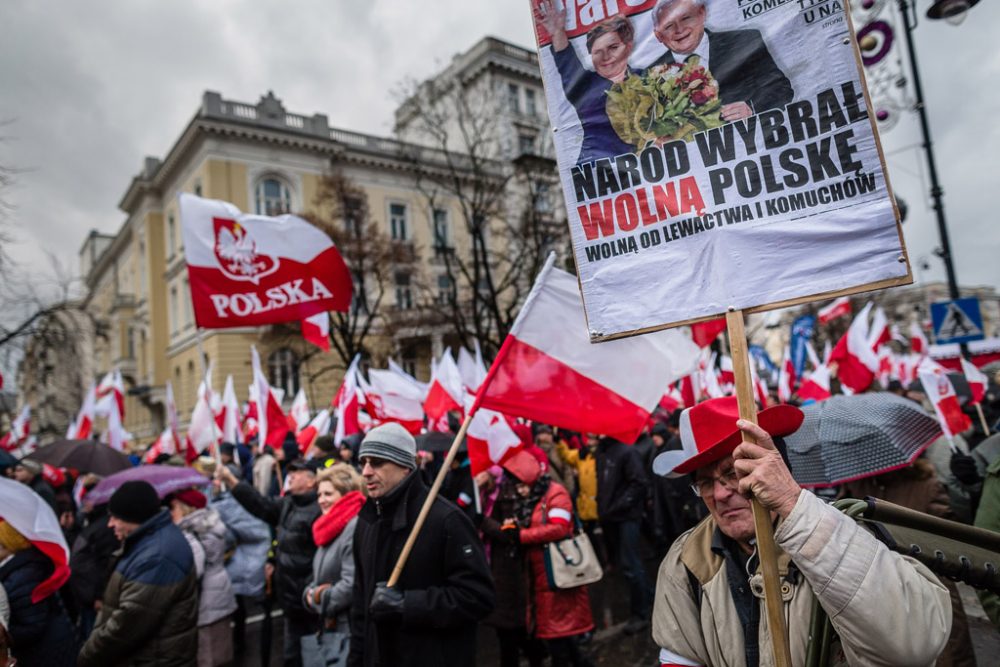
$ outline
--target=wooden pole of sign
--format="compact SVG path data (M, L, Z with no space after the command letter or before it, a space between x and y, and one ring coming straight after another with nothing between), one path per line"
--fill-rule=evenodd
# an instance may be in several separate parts
M788 636L784 618L777 558L777 547L774 540L772 520L769 512L755 499L751 499L756 534L757 548L764 580L765 604L776 667L792 667ZM750 369L750 360L742 310L731 309L726 315L726 319L732 357L736 391L740 418L757 424L757 412Z
M434 501L451 466L470 425L475 411L475 406L466 417L457 434L437 475L399 556L386 586L390 588L395 586L401 575L402 571Z

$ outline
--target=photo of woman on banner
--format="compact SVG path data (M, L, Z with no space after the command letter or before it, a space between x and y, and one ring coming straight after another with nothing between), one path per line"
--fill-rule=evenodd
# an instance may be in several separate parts
M718 85L721 102L721 119L726 122L742 119L769 109L780 109L793 100L793 89L788 77L778 68L758 30L709 31L705 27L707 13L706 0L661 0L652 8L654 37L667 49L650 67L684 62L693 56L698 56L700 64L710 71Z
M628 64L635 43L633 26L629 18L623 15L614 15L595 25L586 35L586 44L596 71L586 70L569 41L566 31L566 11L554 0L541 0L535 7L535 19L552 37L551 47L566 97L576 111L583 129L583 140L577 163L585 163L604 157L611 157L632 152L635 146L621 140L609 121L606 109L607 90L633 73Z

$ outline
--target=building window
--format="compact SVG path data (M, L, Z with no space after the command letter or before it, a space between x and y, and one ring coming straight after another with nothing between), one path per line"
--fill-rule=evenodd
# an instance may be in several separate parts
M255 190L256 213L260 215L275 216L290 212L291 208L291 196L289 187L281 181L273 177L268 177L258 183Z
M183 296L184 324L185 328L189 328L192 324L193 316L193 311L191 297L191 292L189 284L189 280L185 277L183 289L184 297Z
M352 314L355 316L362 312L367 314L369 310L367 302L367 296L365 292L361 287L362 283L357 275L352 275Z
M437 304L442 305L447 305L450 301L453 294L453 288L451 278L446 274L438 275L437 284L437 292L435 298Z
M400 367L407 373L412 376L416 377L417 359L416 347L411 345L403 348L400 354Z
M172 333L177 333L179 327L178 306L178 292L176 286L172 286L170 292L170 327Z
M271 353L268 358L269 381L271 386L284 390L284 396L294 396L299 390L299 360L292 350L288 348L280 348Z
M534 154L535 150L535 136L527 133L520 133L518 139L519 154Z
M534 89L526 88L525 91L526 114L530 116L537 116L537 110L536 93Z
M409 310L413 307L411 282L409 273L400 272L395 275L395 287L396 307L401 310Z
M173 213L169 213L168 216L167 235L168 245L168 259L172 259L176 252L176 230L175 217Z
M440 255L444 254L450 246L450 233L448 216L448 212L444 209L435 208L432 212L432 219L434 246L435 254Z
M507 86L507 104L509 112L516 114L520 112L519 87L512 83Z
M392 240L400 241L404 241L408 240L407 220L407 208L405 204L397 203L392 203L390 206L390 230Z
M193 193L197 196L202 196L202 184L200 179L195 181L193 188Z
M354 197L349 197L344 200L344 217L345 231L350 235L356 238L360 238L363 234L362 225L362 219L363 203L361 199Z
M544 182L538 182L535 186L535 190L533 196L533 206L536 213L550 213L552 210L551 193L551 189L548 183Z
M127 330L127 359L135 359L135 330L130 327Z

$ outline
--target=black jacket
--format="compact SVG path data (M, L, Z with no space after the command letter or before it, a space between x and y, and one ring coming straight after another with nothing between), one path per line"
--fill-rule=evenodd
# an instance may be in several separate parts
M709 39L709 69L719 85L719 94L722 104L726 104L743 101L748 103L755 114L770 109L780 109L793 100L793 90L789 80L779 68L768 51L759 31L748 29L728 31L705 31ZM675 63L675 56L669 50L652 65Z
M69 582L70 588L78 607L92 609L95 601L100 599L110 575L110 567L115 551L121 546L113 531L107 524L108 518L105 504L92 511L87 517L86 524L73 542L70 559L71 575Z
M481 543L472 524L459 508L440 497L435 500L396 587L404 593L404 612L400 619L376 624L368 619L368 608L377 582L386 582L429 492L418 473L410 475L384 498L368 500L359 514L354 539L355 581L351 618L350 667L402 667L471 666L475 664L476 624L488 615L494 604L494 587Z
M31 597L35 587L50 576L53 570L53 563L36 548L32 547L17 553L0 568L0 583L7 593L11 615L8 630L11 640L12 652L19 665L54 667L70 667L76 664L76 640L73 628L63 607L58 594L52 594L37 603L32 603Z
M241 482L231 490L233 497L250 513L276 528L275 571L275 582L279 604L284 611L307 612L302 604L302 592L312 577L312 565L316 547L312 534L312 525L321 513L314 492L297 495L288 494L279 498L265 498L246 482Z
M597 471L598 485L597 492L598 518L602 523L641 519L648 491L648 479L642 465L639 454L631 447L611 438L605 437L599 442L597 454Z

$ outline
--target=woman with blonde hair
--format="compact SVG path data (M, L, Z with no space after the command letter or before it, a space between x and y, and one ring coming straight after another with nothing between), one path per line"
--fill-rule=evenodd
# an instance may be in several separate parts
M303 665L345 665L349 649L349 610L351 606L354 578L353 539L358 514L366 499L362 492L363 480L353 467L344 463L338 463L319 471L316 480L318 502L322 515L313 523L313 537L317 548L313 563L313 578L303 592L303 604L320 616L320 625L315 635L307 635L302 638Z

